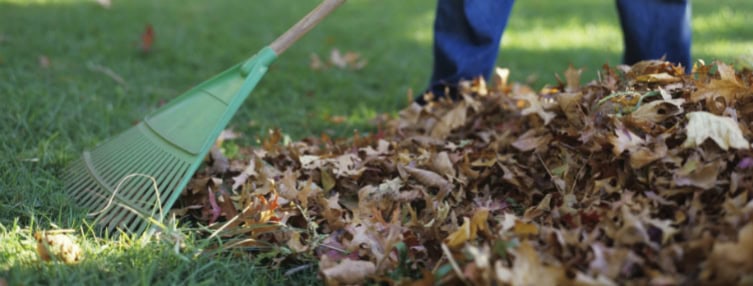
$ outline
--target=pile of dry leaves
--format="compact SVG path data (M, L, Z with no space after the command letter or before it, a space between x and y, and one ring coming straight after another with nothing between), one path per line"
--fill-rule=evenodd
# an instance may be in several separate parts
M564 82L537 92L526 86L507 83L507 70L499 69L490 84L478 79L461 85L461 102L436 101L426 106L413 105L402 111L398 119L387 121L377 134L334 141L325 137L285 143L279 132L272 132L260 147L243 149L243 160L229 160L216 150L181 198L182 209L174 210L210 226L213 235L223 239L222 249L235 249L244 254L268 257L271 265L317 261L322 278L332 285L381 281L430 285L437 283L489 285L602 285L753 284L753 154L749 140L753 138L753 72L737 72L728 65L698 63L690 76L666 62L650 61L616 68L603 67L596 81L580 86L580 70L567 69Z

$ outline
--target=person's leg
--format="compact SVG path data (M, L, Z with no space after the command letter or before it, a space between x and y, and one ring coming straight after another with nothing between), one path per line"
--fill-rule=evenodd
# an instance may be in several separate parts
M691 64L690 52L691 44L690 13L690 0L617 0L617 6L624 37L624 55L623 62L628 65L643 60L658 59L665 55L667 61L677 64L682 64L688 72Z
M461 79L471 79L478 76L489 76L494 67L499 49L501 37L507 23L514 0L438 0L434 28L434 62L433 71L427 92L431 92L438 96L444 96L446 88L454 88ZM419 96L416 101L423 104L423 97Z

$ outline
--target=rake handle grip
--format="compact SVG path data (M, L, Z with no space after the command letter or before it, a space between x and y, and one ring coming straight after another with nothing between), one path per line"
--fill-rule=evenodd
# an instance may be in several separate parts
M289 48L294 43L338 7L347 0L325 0L308 14L269 45L278 56Z

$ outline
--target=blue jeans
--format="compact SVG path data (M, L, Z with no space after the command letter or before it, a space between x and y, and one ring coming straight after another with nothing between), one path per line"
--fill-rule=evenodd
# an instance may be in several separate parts
M434 29L434 66L428 90L438 96L444 96L446 91L455 96L456 84L461 80L484 76L488 78L495 65L503 32L507 24L514 0L438 0ZM617 7L624 38L624 53L623 62L628 65L643 60L658 59L665 55L667 61L681 64L687 69L690 65L690 47L691 41L689 0L616 0ZM423 103L423 96L418 96L416 102Z

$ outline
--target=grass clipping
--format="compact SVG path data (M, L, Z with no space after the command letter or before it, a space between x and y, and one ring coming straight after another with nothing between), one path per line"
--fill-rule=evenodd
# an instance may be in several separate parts
M398 118L384 122L377 134L335 140L325 136L287 143L279 131L271 132L259 147L241 149L237 159L228 160L215 151L204 169L196 174L173 212L204 225L225 242L220 249L259 258L273 267L291 267L301 263L317 263L323 279L331 284L375 282L379 281L486 285L501 284L537 285L694 284L744 284L753 282L753 156L750 145L753 116L753 73L747 70L739 72L722 63L695 66L691 75L663 61L647 61L631 66L603 67L597 80L581 86L580 70L567 69L564 81L537 91L523 85L506 83L508 71L499 69L490 84L480 79L460 84L461 99L455 102L435 101L425 106L412 105L401 111Z

